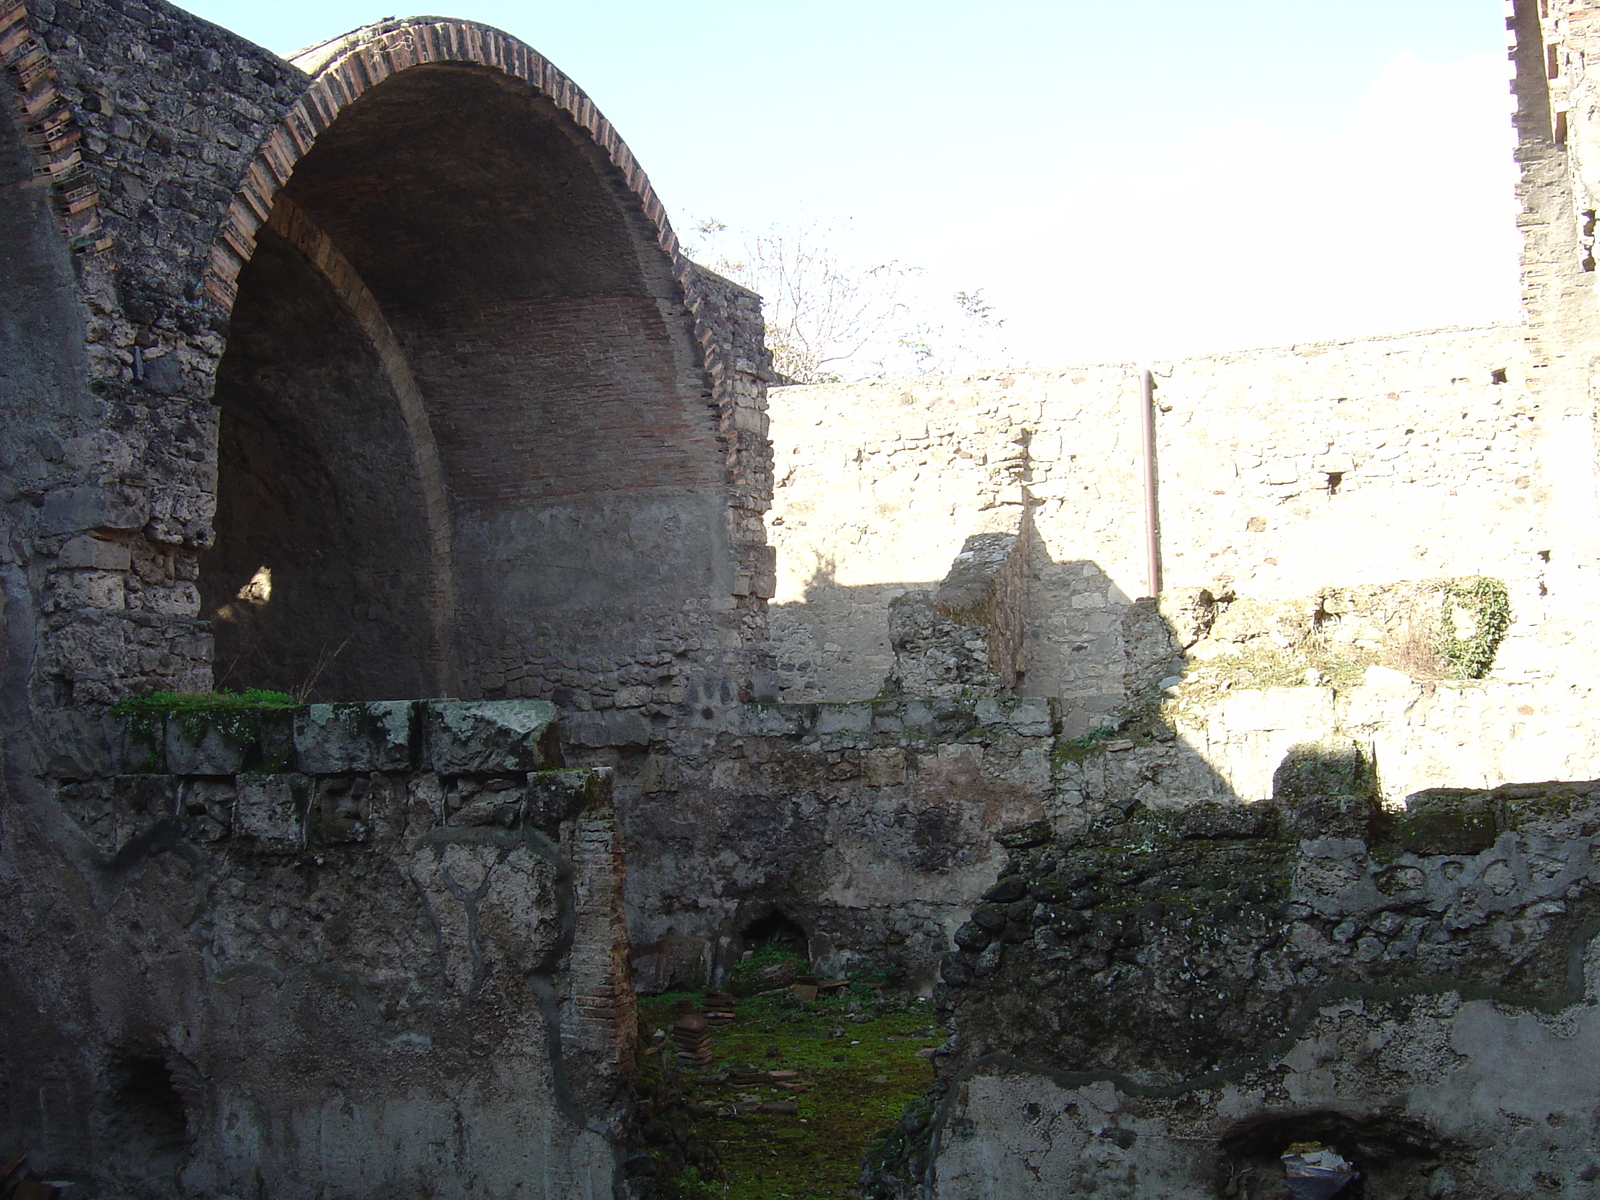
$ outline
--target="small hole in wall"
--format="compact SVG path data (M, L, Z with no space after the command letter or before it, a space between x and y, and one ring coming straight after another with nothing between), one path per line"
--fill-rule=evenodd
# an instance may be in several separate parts
M1326 474L1327 486L1327 490L1330 495L1338 494L1341 488L1344 476L1344 472L1329 472Z
M1565 147L1567 139L1567 112L1556 112L1554 120L1553 139L1555 144L1560 147Z
M1559 78L1560 70L1559 47L1551 45L1547 47L1547 78L1552 79Z
M1491 370L1490 375L1491 383L1498 385L1508 383L1506 368L1497 368Z
M1537 556L1543 563L1550 563L1551 552L1547 550L1542 550L1537 552Z

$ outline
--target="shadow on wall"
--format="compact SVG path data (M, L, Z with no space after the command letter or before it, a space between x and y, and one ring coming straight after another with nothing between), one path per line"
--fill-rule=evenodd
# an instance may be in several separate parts
M1162 683L1182 674L1185 648L1196 640L1194 629L1179 630L1157 613L1154 600L1133 600L1098 563L1087 559L1056 560L1043 540L1030 528L1026 538L1025 595L1014 602L1026 634L1011 692L1060 699L1064 734L1076 738L1117 725L1131 703L1149 703ZM818 556L801 601L769 606L772 641L782 699L797 702L843 702L865 700L881 694L892 675L907 682L893 689L907 695L923 695L928 687L911 684L905 662L904 630L896 630L895 610L904 608L906 596L925 591L937 605L951 588L973 544L999 535L975 534L943 583L900 581L860 585L840 584L836 559Z
M817 553L811 576L803 587L803 601L768 604L769 627L781 699L792 702L864 700L876 694L895 663L888 631L888 604L907 591L937 587L937 581L894 582L860 585L839 583L837 560Z
M945 580L934 590L902 590L883 610L891 663L875 679L867 701L750 706L743 737L729 738L700 762L645 753L617 763L620 789L639 788L625 815L630 841L649 850L630 859L630 882L646 900L634 913L636 978L642 991L733 983L747 949L760 958L762 923L780 915L817 973L873 972L876 979L924 986L962 914L984 897L1005 908L1019 899L993 893L1009 837L1024 827L1068 839L1097 822L1140 812L1239 803L1239 798L1168 722L1165 687L1182 667L1183 639L1150 601L1130 601L1092 561L1054 563L1032 537L984 532L969 539ZM1027 642L1025 576L1046 570L1065 610L1056 623L1031 631L1059 653L1058 692L1049 698L1017 696L1006 675ZM810 593L816 604L852 603L858 592L820 572ZM772 970L794 969L791 955L772 953Z

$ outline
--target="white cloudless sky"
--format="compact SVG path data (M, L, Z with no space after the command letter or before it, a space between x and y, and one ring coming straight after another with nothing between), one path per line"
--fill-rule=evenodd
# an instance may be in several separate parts
M893 258L922 267L931 294L978 289L998 309L1013 358L1038 365L1149 357L1516 318L1517 293L1509 87L1501 0L1151 0L1128 6L1093 0L854 0L567 0L563 3L460 0L452 15L496 25L533 45L586 89L636 152L679 227L711 216L744 231L815 221L840 229L841 253L864 264ZM282 54L391 14L358 0L197 0L186 8Z

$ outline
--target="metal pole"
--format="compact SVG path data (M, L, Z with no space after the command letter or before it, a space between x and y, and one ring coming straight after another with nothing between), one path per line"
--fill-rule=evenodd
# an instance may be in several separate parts
M1157 490L1155 410L1152 373L1146 369L1141 372L1141 416L1146 528L1147 576L1147 595L1152 598L1159 597L1161 587L1159 522Z

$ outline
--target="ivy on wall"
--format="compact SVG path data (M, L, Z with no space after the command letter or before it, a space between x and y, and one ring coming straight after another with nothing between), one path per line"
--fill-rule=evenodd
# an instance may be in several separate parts
M1482 679L1487 675L1511 622L1511 613L1507 589L1499 579L1480 577L1447 582L1440 587L1443 599L1435 649L1454 677L1464 679ZM1458 632L1455 614L1459 608L1470 615L1475 628L1465 636Z

